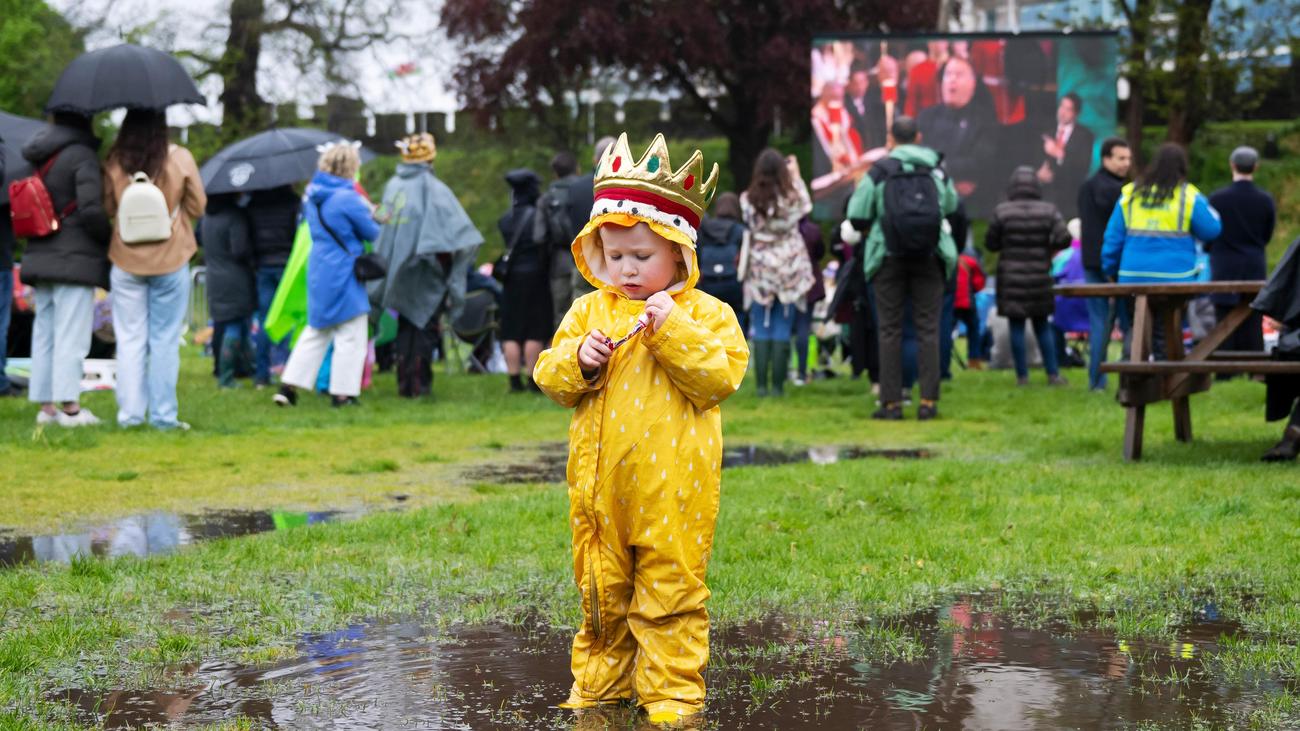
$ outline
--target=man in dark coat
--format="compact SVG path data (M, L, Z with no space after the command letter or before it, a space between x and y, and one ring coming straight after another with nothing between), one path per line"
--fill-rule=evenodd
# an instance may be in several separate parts
M90 426L100 422L90 411L79 407L80 387L84 361L92 341L94 287L109 288L110 265L108 251L111 229L103 204L102 174L97 152L100 142L92 133L90 118L68 113L55 113L52 123L36 134L23 148L23 155L38 171L44 167L43 180L60 223L58 229L47 236L28 240L21 267L21 281L34 287L36 314L32 337L32 376L29 386L29 399L42 405L36 421L41 425L56 424L67 427Z
M1254 148L1242 146L1234 150L1229 159L1234 179L1231 184L1213 193L1209 198L1210 205L1221 215L1222 231L1218 239L1205 244L1209 252L1212 279L1216 281L1249 280L1263 280L1267 274L1266 248L1274 232L1276 221L1276 210L1273 198L1252 182L1260 157ZM1262 314L1255 312L1220 346L1226 351L1263 351ZM1217 320L1222 321L1238 303L1241 296L1234 294L1212 295Z
M1051 264L1054 253L1069 245L1070 237L1061 213L1054 204L1042 199L1042 192L1034 170L1024 165L1013 172L1006 199L995 208L986 233L985 246L988 251L1001 252L997 266L997 313L1009 320L1012 350L1019 386L1029 385L1024 335L1025 320L1031 320L1050 385L1066 385L1057 368L1053 334L1048 319L1055 309Z
M260 387L270 384L270 370L274 360L283 363L287 358L287 349L274 347L265 333L265 320L293 248L301 206L301 197L288 185L268 190L254 192L245 209L255 261L258 330L255 340L256 355L255 368L255 383Z
M1057 125L1051 134L1043 133L1043 151L1045 158L1037 171L1037 177L1047 190L1047 199L1054 203L1067 216L1073 216L1077 186L1084 180L1091 166L1095 138L1092 132L1079 123L1078 117L1082 110L1082 99L1072 91L1061 98L1057 111Z
M1104 233L1115 206L1119 199L1131 164L1131 151L1124 139L1113 137L1105 140L1101 147L1101 168L1080 187L1077 198L1078 214L1081 225L1081 252L1086 282L1091 285L1109 281L1102 271L1101 254ZM1106 390L1106 376L1100 372L1100 365L1105 361L1117 311L1110 299L1090 296L1087 300L1089 316L1089 389L1096 391Z
M213 322L213 338L214 370L222 388L232 388L240 371L251 371L253 356L250 335L250 319L257 311L258 297L248 220L237 194L210 195L205 215L200 223L200 240L204 249L205 277L210 318Z
M573 286L576 269L569 247L589 217L594 198L593 177L579 175L577 161L572 152L562 151L555 154L550 163L555 179L538 202L538 214L534 220L534 237L543 243L548 252L550 285L555 325L559 324L577 295Z
M1300 238L1292 242L1270 277L1267 285L1251 304L1253 310L1267 315L1281 324L1282 332L1273 353L1274 360L1289 361L1300 361ZM1264 461L1294 461L1300 453L1300 376L1293 374L1271 374L1267 376L1266 421L1275 421L1290 417L1281 440L1262 457Z

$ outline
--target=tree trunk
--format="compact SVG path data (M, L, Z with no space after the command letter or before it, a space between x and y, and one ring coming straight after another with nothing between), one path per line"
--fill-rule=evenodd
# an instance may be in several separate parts
M230 12L230 32L219 66L224 88L220 98L224 109L222 132L224 138L232 141L248 131L263 128L269 121L269 106L259 95L257 89L257 74L261 48L265 0L232 0Z
M1151 18L1155 9L1153 0L1137 0L1129 17L1129 44L1127 48L1126 60L1130 90L1126 118L1126 137L1131 151L1134 169L1139 170L1143 160L1142 146L1144 137L1143 123L1146 107L1146 89L1150 72L1146 56Z
M1181 0L1177 7L1177 37L1175 43L1175 65L1170 84L1170 109L1167 139L1185 147L1190 145L1206 116L1206 94L1202 62L1207 44L1208 19L1214 0Z

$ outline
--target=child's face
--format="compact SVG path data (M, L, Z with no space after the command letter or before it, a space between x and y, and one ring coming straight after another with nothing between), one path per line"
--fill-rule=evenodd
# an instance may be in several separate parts
M606 269L614 284L620 288L630 299L643 300L668 288L675 280L679 266L684 260L678 246L655 233L643 222L631 227L605 225L600 228L600 233Z

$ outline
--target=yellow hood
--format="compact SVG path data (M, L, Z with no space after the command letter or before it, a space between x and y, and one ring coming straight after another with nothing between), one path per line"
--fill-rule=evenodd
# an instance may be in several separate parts
M606 224L631 227L644 222L657 234L680 247L688 275L684 282L678 281L669 286L666 291L674 296L695 287L699 278L695 242L684 233L676 228L643 217L621 212L609 212L592 217L573 241L571 248L577 269L593 287L626 298L626 294L611 281L605 268L599 236L599 228Z

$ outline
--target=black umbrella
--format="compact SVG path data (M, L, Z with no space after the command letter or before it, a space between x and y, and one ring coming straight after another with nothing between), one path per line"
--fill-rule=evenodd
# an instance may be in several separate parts
M34 170L21 154L21 150L28 140L46 125L42 121L0 112L0 144L4 161L3 179L0 183L0 205L7 204L9 200L8 185L12 181L33 175Z
M165 110L170 105L181 103L205 104L205 100L186 71L174 57L161 51L131 44L124 44L90 52L73 60L63 71L46 106L46 112L65 111L89 114L116 108Z
M201 177L207 194L235 193L269 189L309 179L315 173L320 153L317 146L346 139L341 135L317 129L301 128L285 128L266 131L233 144L221 150L201 167ZM375 154L363 148L360 152L363 162L372 159Z

